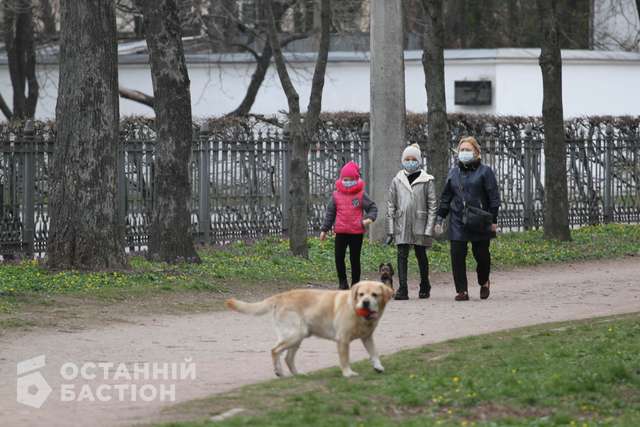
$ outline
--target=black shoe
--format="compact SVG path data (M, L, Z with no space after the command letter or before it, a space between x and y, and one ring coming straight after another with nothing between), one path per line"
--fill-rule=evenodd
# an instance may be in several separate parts
M408 294L408 290L406 287L402 287L397 290L397 291L394 298L396 300L408 300L409 298Z
M429 284L423 285L422 283L420 284L419 297L421 299L428 299L430 296L430 291L431 287Z
M460 292L456 295L455 300L456 301L468 301L469 299L468 293L466 292Z
M489 297L490 293L490 288L489 290L490 284L490 283L488 280L487 283L480 288L480 298L482 299L486 299Z
M348 290L349 288L348 282L346 280L344 281L340 281L339 284L339 289L342 290Z

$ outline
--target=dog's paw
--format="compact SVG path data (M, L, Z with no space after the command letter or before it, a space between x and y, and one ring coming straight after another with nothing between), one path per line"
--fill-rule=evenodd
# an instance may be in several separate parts
M343 377L347 378L356 376L360 375L358 373L349 369L350 370L343 371Z
M280 378L284 377L284 372L277 370L274 371L274 372L276 376Z

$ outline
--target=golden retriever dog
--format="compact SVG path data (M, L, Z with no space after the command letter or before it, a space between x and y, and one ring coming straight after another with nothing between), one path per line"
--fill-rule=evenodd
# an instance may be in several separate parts
M358 375L350 368L349 357L349 346L351 341L361 339L369 355L374 369L378 372L384 371L375 346L372 335L383 313L385 306L393 295L393 290L383 283L372 281L361 281L348 290L338 290L334 291L307 289L293 290L275 295L256 303L249 303L233 299L226 300L225 304L228 308L242 313L256 315L272 314L278 339L276 344L271 351L275 373L279 377L284 375L280 358L281 354L286 351L285 361L292 375L298 375L294 360L295 355L302 341L312 335L337 342L340 365L344 377Z

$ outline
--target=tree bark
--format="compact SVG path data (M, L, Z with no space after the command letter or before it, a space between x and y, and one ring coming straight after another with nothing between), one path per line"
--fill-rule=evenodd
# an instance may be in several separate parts
M321 0L321 29L320 46L314 72L307 116L303 126L301 119L299 101L299 96L291 81L284 59L277 31L272 5L270 1L263 2L267 23L267 32L279 78L287 99L289 110L289 142L292 148L291 162L288 166L290 179L289 188L290 201L289 222L286 226L289 239L291 252L297 256L308 257L308 246L307 242L308 228L309 187L308 164L308 153L310 145L310 138L314 133L320 111L326 66L329 47L329 35L331 11L330 0Z
M148 254L148 258L170 262L200 262L194 246L191 230L190 215L191 190L189 168L193 137L190 86L183 50L179 15L176 0L137 0L136 3L143 13L145 32L149 52L154 93L154 107L156 118L157 137L154 162L155 169L154 186L154 201L151 218Z
M427 151L431 174L435 177L435 185L437 194L441 193L448 173L449 163L449 140L445 93L444 56L444 25L443 4L442 0L422 0L422 4L426 21L423 42L423 52L422 61L425 77L425 85L427 96L427 114L429 130Z
M543 120L545 136L545 188L544 225L544 238L566 241L571 239L569 226L565 134L563 118L562 91L562 69L561 52L559 42L559 25L556 0L538 0L538 7L542 24L543 42L539 61L543 79Z
M116 174L118 159L120 155L117 52L115 10L115 3L110 0L95 0L83 2L61 2L60 76L56 114L56 141L51 172L50 211L50 226L48 246L48 264L51 269L119 269L127 265L124 250L124 216L117 207Z
M18 119L33 118L35 114L38 97L39 88L35 72L35 57L33 23L33 17L30 0L5 0L4 5L4 19L5 41L9 66L9 70L13 92L13 117Z

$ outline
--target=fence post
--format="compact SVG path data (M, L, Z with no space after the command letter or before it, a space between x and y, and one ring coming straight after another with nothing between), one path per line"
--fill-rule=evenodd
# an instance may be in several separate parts
M120 139L118 147L116 163L117 184L116 191L118 215L118 220L124 229L125 239L125 246L128 239L126 227L127 211L127 189L126 170L125 159L127 146L127 139L122 131L120 134Z
M363 180L368 183L369 177L369 157L368 153L369 147L369 126L368 122L365 122L362 127L360 132L361 138L361 148L363 176Z
M533 226L533 187L532 183L533 177L533 149L532 128L530 124L525 125L524 152L524 212L523 225L525 230L530 230Z
M284 155L283 157L284 161L282 168L282 185L281 189L282 209L282 231L284 236L288 236L289 220L289 210L290 206L289 189L289 183L290 179L289 174L289 165L291 160L291 156L289 138L289 126L287 122L284 127L282 134L282 140Z
M207 121L205 121L200 129L199 148L200 159L199 178L199 222L198 220L200 241L201 244L210 244L210 238L211 222L209 196L210 164L210 155L209 132Z
M32 258L34 254L35 222L34 213L34 187L35 175L34 160L35 156L34 131L33 120L27 120L24 129L23 151L24 153L24 174L23 205L23 244L26 246L24 251L27 258Z
M613 129L611 125L608 125L606 129L605 146L605 155L604 176L605 180L604 185L604 224L609 223L613 221L613 211L614 205L612 195L613 180L612 165L613 135Z

